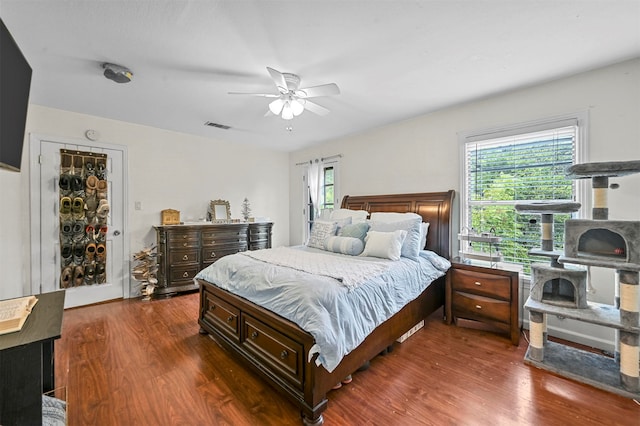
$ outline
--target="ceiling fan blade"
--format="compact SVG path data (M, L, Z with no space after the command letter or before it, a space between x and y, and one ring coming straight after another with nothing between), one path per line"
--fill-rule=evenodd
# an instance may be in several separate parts
M239 95L254 96L258 97L275 98L280 97L280 95L278 94L264 94L254 93L236 92L228 92L228 94L233 95Z
M275 84L279 91L283 94L288 93L289 90L284 75L280 72L272 68L268 67L267 68L267 69L271 76Z
M329 84L325 84L301 89L295 91L296 96L303 98L310 98L315 97L335 95L340 94L339 88L334 82Z
M330 111L324 107L310 101L306 100L306 102L304 102L304 108L309 111L321 116L327 115Z

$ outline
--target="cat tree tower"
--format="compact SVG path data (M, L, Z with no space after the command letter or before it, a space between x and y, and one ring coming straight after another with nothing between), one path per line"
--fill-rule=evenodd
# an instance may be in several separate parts
M622 176L640 172L640 161L590 163L574 165L567 170L567 175L573 179L592 178L593 207L591 220L571 219L565 222L565 243L563 252L553 250L553 214L576 212L581 205L574 203L534 203L517 205L516 209L521 212L542 214L542 249L534 249L529 253L551 258L551 265L533 264L530 296L524 306L530 313L530 343L525 358L525 363L631 398L640 398L639 351L639 325L640 221L617 221L608 219L608 206L607 193L609 177ZM546 314L559 316L611 328L616 331L616 353L614 359L546 340ZM571 267L567 264L616 269L616 295L613 306L587 301L587 270Z

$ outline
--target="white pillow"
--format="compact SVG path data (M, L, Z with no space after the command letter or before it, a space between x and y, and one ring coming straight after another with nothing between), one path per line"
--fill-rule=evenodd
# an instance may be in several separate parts
M310 247L324 249L324 240L329 237L335 235L337 227L337 222L332 222L317 220L316 219L313 223L310 236L306 246Z
M366 221L369 213L365 210L360 210L340 209L336 209L331 212L330 216L330 220L337 220L342 219L346 217L350 217L352 219L352 223L358 223Z
M408 212L404 213L392 212L372 212L370 219L371 221L384 222L388 223L395 222L405 221L410 219L419 218L422 222L422 216L415 213Z
M366 256L390 259L396 261L400 259L402 244L408 232L403 230L398 230L391 232L384 232L372 231L370 230L365 238L365 247L360 256Z
M420 250L425 250L426 243L429 227L429 223L427 222L422 222L421 227L420 246Z
M407 234L402 245L401 252L401 256L406 257L413 260L417 260L421 249L420 245L421 231L421 218L411 218L413 219L395 222L386 222L370 221L370 231L391 232L398 230L403 230L407 232Z
M324 244L325 250L331 252L344 254L354 256L361 254L364 248L364 243L361 239L353 237L332 236L325 239Z

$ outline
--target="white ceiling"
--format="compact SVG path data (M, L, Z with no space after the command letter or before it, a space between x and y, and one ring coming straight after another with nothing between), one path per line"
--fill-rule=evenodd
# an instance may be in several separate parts
M239 143L256 144L280 150L290 151L417 116L457 104L592 69L640 56L640 0L546 1L470 0L431 1L231 0L136 1L96 0L0 0L0 15L34 69L30 102L41 105ZM275 116L264 116L270 99L228 95L228 91L278 93L265 67L300 75L304 87L334 82L341 88L341 95L314 99L332 112L323 118L307 111L290 122ZM117 84L101 75L104 61L124 65L135 74L131 83ZM229 131L204 126L206 120L231 126Z

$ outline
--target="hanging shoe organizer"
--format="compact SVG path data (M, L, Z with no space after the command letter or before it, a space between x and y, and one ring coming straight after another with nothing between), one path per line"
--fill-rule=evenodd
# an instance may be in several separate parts
M105 283L107 281L106 272L107 247L106 242L108 227L107 221L109 212L107 176L107 154L60 149L61 165L59 183L59 197L60 239L61 261L60 288L66 288Z

